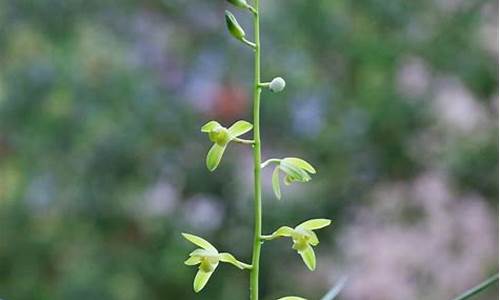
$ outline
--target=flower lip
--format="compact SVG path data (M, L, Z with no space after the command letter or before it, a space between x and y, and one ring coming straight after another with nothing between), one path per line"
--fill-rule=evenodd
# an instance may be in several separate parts
M224 127L220 126L213 129L209 132L209 139L213 142L221 146L225 145L229 142L231 138L228 129Z

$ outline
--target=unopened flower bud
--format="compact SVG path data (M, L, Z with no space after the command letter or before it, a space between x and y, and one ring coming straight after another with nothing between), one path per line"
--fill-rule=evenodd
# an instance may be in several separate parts
M230 12L226 10L225 13L225 18L227 27L230 33L236 38L240 40L245 36L245 32L244 31L237 21L234 15Z
M246 1L247 0L226 0L230 3L237 7L244 8L248 7L248 5Z
M271 91L276 93L279 92L280 92L285 88L286 84L286 83L284 79L280 77L276 77L270 82L269 87Z

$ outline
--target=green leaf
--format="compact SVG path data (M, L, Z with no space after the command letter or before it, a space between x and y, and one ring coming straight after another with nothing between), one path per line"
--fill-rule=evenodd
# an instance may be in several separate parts
M207 155L206 159L206 163L207 167L210 171L214 171L218 166L220 162L224 152L227 145L222 145L214 144L210 149Z
M216 121L209 121L209 122L202 126L201 128L201 132L205 132L208 133L215 129L215 128L222 127L221 124Z
M454 300L465 300L471 298L481 292L490 287L495 283L497 283L499 278L499 274L498 273L490 277L481 283L466 291L462 294L453 299Z
M240 40L245 36L245 32L244 31L237 21L234 15L230 12L226 10L225 13L225 18L227 27L229 31L236 39Z
M321 298L321 300L332 300L336 298L342 290L344 287L348 279L347 276L342 276L336 283L328 292L326 295Z
M193 285L194 291L197 293L203 289L207 283L213 273L214 272L206 272L202 270L198 270L198 271L195 277Z
M327 219L313 219L306 221L298 225L297 228L302 228L310 230L314 230L323 228L330 225L331 224L331 220Z
M276 300L307 300L307 299L295 296L286 296L288 297L283 297Z
M315 168L310 164L306 161L302 159L293 157L287 157L282 160L301 168L312 174L315 174L316 172Z
M316 267L316 259L315 254L313 249L309 244L304 250L300 251L299 252L299 253L309 270L314 271Z
M272 185L275 196L276 194L277 199L281 199L281 194L279 178L279 172L280 170L278 165L274 170L272 176Z
M199 264L201 261L201 257L197 256L193 256L189 257L185 262L184 260L184 264L190 266Z
M214 246L204 239L195 235L190 234L186 233L182 233L183 237L194 244L206 250L207 250L218 253L216 252L218 252L216 248Z
M228 128L230 134L233 138L236 137L237 137L249 131L253 128L253 125L247 121L241 120L236 122L233 125Z
M291 179L303 182L308 182L311 178L307 172L293 164L290 163L284 160L283 159L280 163L280 169L292 178Z
M232 264L238 268L243 270L244 269L250 269L251 267L251 265L246 264L237 260L232 254L228 253L220 253L219 255L219 259L220 261Z

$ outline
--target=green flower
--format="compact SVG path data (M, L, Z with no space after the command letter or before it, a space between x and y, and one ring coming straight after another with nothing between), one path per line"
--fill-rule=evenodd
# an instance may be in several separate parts
M200 237L190 234L182 233L183 237L197 246L201 247L191 252L188 259L183 263L190 266L199 265L198 270L193 283L193 288L195 292L201 291L207 283L211 276L218 266L219 262L225 262L233 265L240 269L251 269L251 265L246 264L239 261L232 255L229 253L219 253L215 247L207 241Z
M279 164L275 168L272 177L272 182L273 190L277 198L281 200L281 190L279 180L280 171L286 175L283 180L286 185L289 185L294 182L307 182L311 180L311 176L308 174L315 174L316 172L315 168L310 164L304 160L297 158L293 157L290 157L279 160ZM274 161L277 159L273 159L269 161Z
M278 229L270 236L263 236L262 239L267 240L272 240L281 237L291 237L293 241L292 249L296 250L301 257L308 268L312 271L316 269L316 259L313 247L319 244L319 241L317 236L313 230L321 229L331 224L331 220L327 219L311 219L300 224L294 228L283 226Z
M252 141L242 140L237 137L249 131L253 128L252 124L246 121L241 120L236 122L228 128L224 127L215 121L211 121L202 126L201 131L207 133L208 133L209 138L214 144L210 149L207 155L206 159L206 163L207 167L210 171L214 171L218 166L221 160L223 154L229 142L234 141L246 143L250 143Z

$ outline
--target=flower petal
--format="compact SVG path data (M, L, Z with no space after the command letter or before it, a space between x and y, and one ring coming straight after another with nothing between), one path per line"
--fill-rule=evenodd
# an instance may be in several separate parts
M252 124L248 122L243 120L240 120L236 122L228 128L230 134L233 138L236 137L237 137L249 131L253 128L253 125Z
M279 228L272 234L273 238L280 237L289 237L293 234L294 230L293 228L287 226L283 226Z
M201 261L201 257L197 256L190 256L185 262L184 260L184 264L190 266L196 265L200 263Z
M280 169L284 172L291 177L292 180L300 181L302 182L306 182L310 180L311 178L309 174L307 172L293 164L284 160L283 159L280 163Z
M205 257L209 256L213 256L214 254L218 254L213 251L214 250L200 249L196 249L190 253L189 256Z
M313 246L317 246L319 244L319 240L315 232L311 230L307 230L307 232L310 238L309 244L311 244Z
M285 296L287 297L283 297L276 300L307 300L307 299L295 296Z
M215 128L222 127L221 124L216 121L209 121L209 122L202 126L201 128L201 132L205 132L208 133L215 129Z
M278 166L274 169L272 176L272 184L273 190L278 200L282 199L281 198L281 194L279 178L279 172L280 170Z
M214 246L204 239L195 235L190 234L186 233L182 233L183 237L194 244L204 249L208 250L212 252L218 253L217 249Z
M309 270L314 271L316 267L316 259L315 254L313 249L309 244L304 250L300 251L299 252L299 253Z
M202 270L198 270L198 271L195 277L193 284L194 291L198 293L200 291L204 288L210 278L213 273L213 271L211 272L206 272Z
M207 167L210 171L214 171L218 166L220 162L224 152L227 145L227 144L222 146L217 144L214 144L210 149L207 155L206 159L206 163Z
M310 219L312 220L308 220L298 225L296 228L301 228L310 230L314 230L323 228L330 225L331 224L331 220L327 219Z
M294 157L286 157L288 158L284 158L283 160L300 168L303 169L312 174L315 174L316 172L315 168L310 164L306 161L302 159Z

